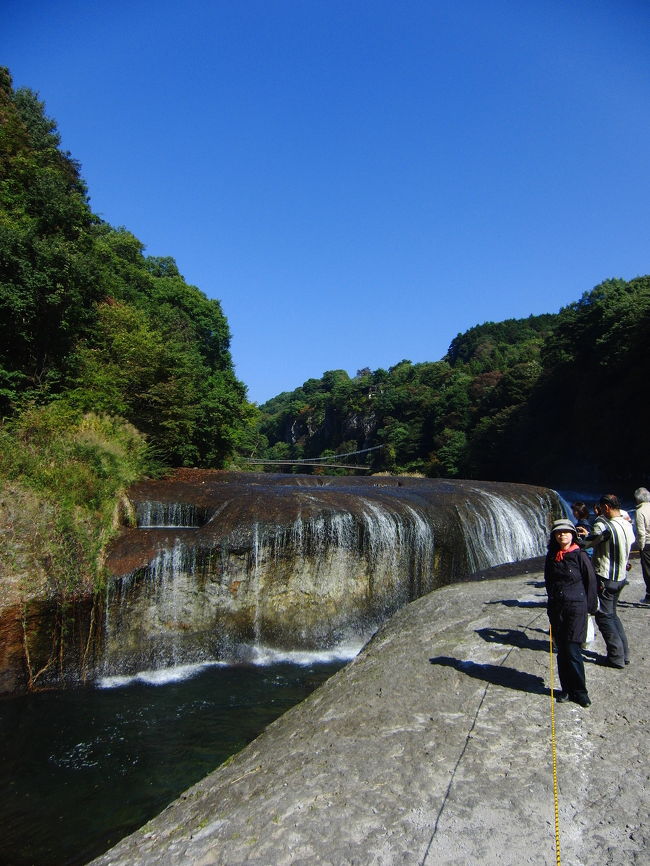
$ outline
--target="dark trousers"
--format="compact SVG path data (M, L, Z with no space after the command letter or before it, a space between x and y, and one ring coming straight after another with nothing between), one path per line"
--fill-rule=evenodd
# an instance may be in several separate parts
M557 652L557 665L561 688L562 692L566 692L573 698L584 699L588 697L585 676L584 664L581 649L581 644L585 637L587 613L585 602L565 602L561 603L553 602L549 604L548 612L553 634L553 638Z
M588 697L586 685L584 665L580 643L556 638L557 658L558 673L562 691L567 693L573 698L579 698L583 699Z
M643 576L646 588L646 595L650 596L650 544L646 544L643 549L640 550L640 558Z
M629 659L629 648L626 633L617 612L617 606L620 590L601 588L603 584L599 583L599 610L594 617L607 647L607 658L612 664L622 667Z

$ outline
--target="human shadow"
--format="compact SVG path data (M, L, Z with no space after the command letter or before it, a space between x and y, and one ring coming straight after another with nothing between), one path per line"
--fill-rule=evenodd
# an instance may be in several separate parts
M649 607L648 603L639 602L635 602L622 599L618 601L618 607L629 609L648 609Z
M547 606L547 600L535 601L524 601L516 599L501 599L499 600L492 600L484 602L487 605L494 605L498 604L510 607L535 608Z
M602 664L602 659L606 657L600 653L593 650L585 649L581 650L584 661L588 663L598 664Z
M488 627L488 628L477 629L476 632L481 638L488 642L509 645L519 648L540 651L548 651L548 640L542 640L530 638L525 632L515 629L501 629Z
M533 632L545 635L546 642L548 642L549 634L549 627L543 628L528 626L526 626L526 631Z
M545 687L543 678L509 667L490 664L481 664L444 656L438 656L429 659L430 664L451 667L471 677L496 685L529 693L543 695L550 695L550 690Z

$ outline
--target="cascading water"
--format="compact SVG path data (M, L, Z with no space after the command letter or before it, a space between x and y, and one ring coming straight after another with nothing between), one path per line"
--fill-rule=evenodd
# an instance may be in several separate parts
M485 490L474 488L471 509L467 510L461 517L467 548L470 573L499 564L537 556L545 552L548 539L548 510L542 498L536 495L518 500L516 504Z
M542 488L471 482L432 482L422 479L353 479L196 472L196 483L150 482L133 491L141 528L127 534L123 549L129 556L140 544L142 564L118 579L107 603L106 636L101 669L106 675L169 665L249 657L251 652L316 650L363 639L400 606L430 590L490 566L540 555L545 548L549 523L561 511L556 494ZM119 575L120 558L129 559L118 545L109 563Z
M260 614L261 610L260 555L259 525L256 521L253 528L252 561L252 580L254 599L253 632L254 641L257 646L261 643L261 633Z
M168 666L239 660L261 654L331 650L342 644L359 644L401 605L441 585L461 580L484 568L543 554L551 521L563 513L558 495L544 488L483 482L429 480L410 478L336 478L186 470L169 480L141 482L129 492L138 520L138 527L124 527L110 549L106 565L111 577L104 597L77 598L63 611L48 599L30 605L27 619L19 608L6 614L4 668L0 669L0 687L9 692L26 688L32 673L38 674L38 687L127 675ZM29 669L24 662L26 645L29 650Z
M188 529L200 527L206 522L209 516L205 509L188 502L166 502L146 500L136 503L136 520L139 528L151 528L158 529L163 528Z

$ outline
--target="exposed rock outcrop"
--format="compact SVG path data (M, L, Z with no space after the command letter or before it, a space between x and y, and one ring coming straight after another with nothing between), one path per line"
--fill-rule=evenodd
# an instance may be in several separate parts
M556 861L550 710L550 658L545 595L539 561L507 578L442 588L403 608L372 640L359 657L272 725L247 748L181 796L152 821L93 862L93 866L299 866L390 866L394 864L514 866L548 864ZM622 672L589 663L605 648L600 636L587 656L587 680L593 704L588 711L573 703L555 705L559 827L563 863L642 864L648 863L650 790L646 749L648 701L646 684L650 670L650 608L635 603L644 588L636 559L622 614L633 648L632 665Z

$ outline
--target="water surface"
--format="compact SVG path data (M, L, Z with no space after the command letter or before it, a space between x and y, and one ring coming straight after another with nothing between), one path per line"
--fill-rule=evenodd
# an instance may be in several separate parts
M259 656L257 664L233 667L214 664L197 669L186 668L106 681L103 686L18 696L0 701L0 811L3 816L3 830L0 836L0 865L5 866L81 866L145 823L182 792L256 737L270 722L302 699L344 664L344 657L296 657L300 664Z

